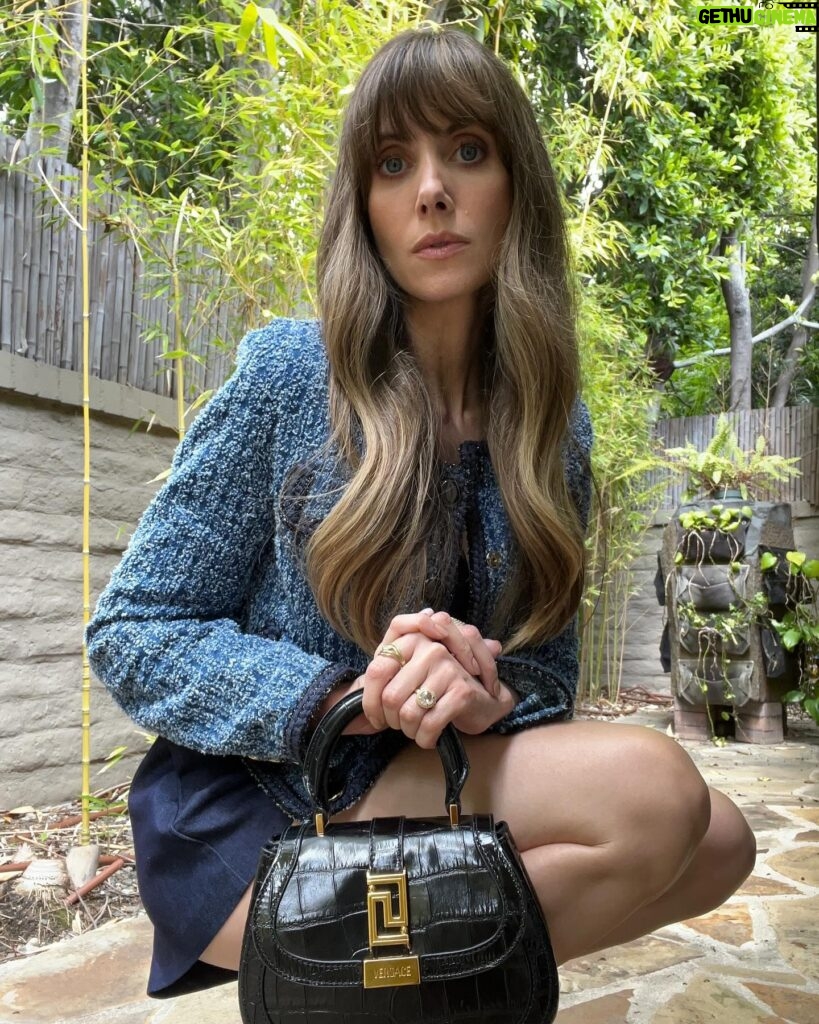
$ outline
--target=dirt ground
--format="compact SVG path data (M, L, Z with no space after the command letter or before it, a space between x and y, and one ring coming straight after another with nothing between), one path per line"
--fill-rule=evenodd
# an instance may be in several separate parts
M56 885L42 885L25 873L25 866L33 861L51 861L60 866L71 848L81 845L80 826L81 805L79 801L47 808L21 807L0 811L0 963L30 955L68 935L81 934L108 921L132 916L141 910L134 866L130 825L124 802L125 787L94 795L92 802L91 842L99 846L101 864L112 862L113 873L89 892L67 905L74 889L68 880Z

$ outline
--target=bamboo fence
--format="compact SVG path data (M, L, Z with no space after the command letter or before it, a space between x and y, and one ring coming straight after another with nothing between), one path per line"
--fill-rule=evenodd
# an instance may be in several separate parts
M48 155L28 160L24 142L0 134L0 349L55 367L81 372L82 329L79 204L79 170ZM176 397L172 362L161 356L174 348L175 323L168 268L156 263L149 267L139 246L123 232L117 218L117 195L98 191L93 195L89 234L91 297L90 326L90 369L91 375L169 397ZM203 359L203 365L192 359L186 362L186 399L191 399L207 388L218 387L230 372L232 344L245 325L237 302L221 298L223 282L202 251L187 252L186 268L205 268L186 275L180 312L186 350Z

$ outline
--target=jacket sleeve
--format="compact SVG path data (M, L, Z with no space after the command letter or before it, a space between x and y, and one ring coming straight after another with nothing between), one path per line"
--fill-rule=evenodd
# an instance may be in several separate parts
M207 753L243 755L268 760L299 761L308 725L325 695L336 685L359 674L348 666L331 663L284 640L242 633L239 623L254 565L274 533L273 448L276 442L275 327L250 333L240 344L236 370L196 419L174 454L169 478L146 509L85 630L85 641L92 669L126 713L142 727L181 745Z
M551 719L572 717L579 674L577 620L576 615L559 634L537 647L499 656L496 660L498 677L519 695L520 701L510 713L494 725L490 731L502 733L510 732ZM591 504L591 480L590 455L593 442L593 431L588 409L579 397L573 411L572 432L564 454L568 487L577 508L583 532L587 530Z

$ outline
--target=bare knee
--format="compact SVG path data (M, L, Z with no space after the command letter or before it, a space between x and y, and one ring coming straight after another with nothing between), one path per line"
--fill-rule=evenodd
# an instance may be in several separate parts
M699 875L702 881L705 906L698 912L703 913L720 905L733 894L752 872L756 862L756 839L741 811L723 794L717 791L711 791L712 811L710 827L698 850Z
M708 787L688 755L676 742L658 733L645 729L629 729L630 735L622 739L629 744L625 761L629 765L628 778L623 782L631 788L626 804L628 815L624 822L620 853L632 870L641 872L647 891L656 896L665 891L689 861L708 832L711 815L711 803Z

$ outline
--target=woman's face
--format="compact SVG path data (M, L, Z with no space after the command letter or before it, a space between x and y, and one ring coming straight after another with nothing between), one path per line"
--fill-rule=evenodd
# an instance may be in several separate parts
M489 281L492 256L502 239L510 216L511 186L509 175L501 160L493 134L476 123L466 127L446 128L436 135L415 127L408 141L382 135L378 149L368 200L368 212L376 246L396 284L416 302L438 303L473 297Z

